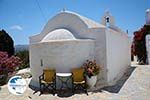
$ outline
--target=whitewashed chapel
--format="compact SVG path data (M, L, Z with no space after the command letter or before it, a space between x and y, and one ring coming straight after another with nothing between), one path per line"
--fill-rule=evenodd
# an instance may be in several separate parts
M101 64L102 70L98 77L96 86L98 87L103 85L107 85L114 84L123 74L126 69L130 64L130 41L128 35L116 26L115 27L115 22L114 17L109 14L109 12L105 13L101 20L103 22L99 23L98 23L94 21L73 12L64 11L57 14L51 19L48 22L40 34L30 37L30 61L31 71L33 76L32 78L31 85L38 86L39 79L38 81L39 74L40 75L41 75L44 68L55 68L57 72L70 72L72 68L79 67L87 60L91 60L95 59L100 66Z

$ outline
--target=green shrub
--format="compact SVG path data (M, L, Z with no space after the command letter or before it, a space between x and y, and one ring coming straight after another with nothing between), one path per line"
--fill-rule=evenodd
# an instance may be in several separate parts
M16 53L16 57L17 55L22 61L22 65L18 68L21 69L28 68L29 66L29 51L27 50L22 50L24 51L19 51Z
M11 39L11 35L10 37L9 35L5 30L1 30L0 33L0 51L6 51L10 57L11 56L14 54L14 42L12 38Z

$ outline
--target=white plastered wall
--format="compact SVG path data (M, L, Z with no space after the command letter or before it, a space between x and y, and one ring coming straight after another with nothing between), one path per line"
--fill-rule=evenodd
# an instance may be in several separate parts
M107 77L106 68L107 64L106 63L106 38L105 29L107 28L91 28L84 30L81 34L80 32L80 36L81 36L85 38L91 38L95 40L95 52L94 56L97 63L97 64L101 65L101 69L100 72L98 76L98 78L96 86L98 87L104 85L106 82Z
M71 72L72 67L73 68L77 68L82 66L82 65L87 59L92 60L94 59L94 54L95 42L92 40L65 40L67 41L62 41L46 42L34 44L30 45L30 57L31 63L30 61L32 76L32 81L34 81L34 86L36 85L37 87L38 83L38 76L40 76L41 75L44 68L55 68L56 70L56 72ZM41 59L42 61L43 64L41 64Z
M64 13L66 12L62 13L61 13L55 16L51 19L48 22L41 33L35 36L30 37L30 42L31 44L34 43L41 41L47 34L48 33L56 29L63 28L68 30L78 39L91 39L95 40L95 51L94 56L98 64L100 64L102 68L100 74L98 76L98 80L97 84L100 84L105 82L106 80L106 41L105 28L103 27L94 28L90 28L77 16L72 14Z
M95 50L93 55L96 60L98 64L100 64L102 68L100 73L98 76L98 80L96 85L97 87L101 86L107 82L107 83L112 82L120 78L120 77L128 66L130 65L130 45L127 35L123 34L125 33L120 33L116 31L114 31L110 29L108 30L104 27L100 27L92 28L85 24L84 21L77 16L73 14L69 14L64 12L64 13L57 14L57 15L48 21L48 22L41 33L37 35L30 37L30 45L31 43L30 50L30 56L31 66L31 70L34 74L36 78L42 73L42 69L40 69L40 71L38 74L35 72L39 70L33 67L38 66L40 66L40 59L34 61L37 63L33 64L33 59L43 56L40 54L42 54L40 50L39 50L41 47L42 46L38 47L39 45L37 44L37 51L33 50L34 46L32 49L32 44L35 44L41 41L48 33L56 29L58 29L63 28L68 30L78 39L91 39L95 41ZM48 62L47 64L46 62L44 66L48 66ZM48 46L49 50L51 49ZM36 79L37 81L39 80L37 79ZM47 49L46 47L45 50ZM69 52L68 55L70 54ZM37 55L35 54L38 54L38 56ZM34 82L34 77L33 80Z
M130 46L130 41L126 33L123 33L115 31L111 29L107 29L106 34L107 38L106 36L107 51L106 49L107 53L107 83L110 85L115 83L116 81L117 80L123 75L127 68L130 64L131 63L130 54L131 56L130 51L131 53Z

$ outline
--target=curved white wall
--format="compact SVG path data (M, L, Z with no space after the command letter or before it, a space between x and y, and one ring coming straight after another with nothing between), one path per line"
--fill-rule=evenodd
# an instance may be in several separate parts
M58 41L44 42L33 44L30 45L30 63L31 71L33 76L32 80L34 81L34 86L38 84L39 81L38 80L39 75L41 75L43 70L43 68L55 68L57 72L71 72L71 69L77 67L81 67L81 65L88 59L94 60L94 50L95 44L94 40L90 40L86 39L87 40L82 40L76 39L78 40L68 40L62 41L60 40ZM43 66L41 66L41 59L43 62Z
M54 30L46 35L41 41L42 42L48 42L52 40L70 40L74 39L72 40L76 39L70 31L66 29L57 29L55 30Z
M30 43L36 43L40 41L50 32L57 29L64 28L68 29L71 33L72 32L75 37L78 38L80 37L80 34L78 33L81 33L87 28L89 27L84 23L85 22L81 20L81 17L80 19L78 15L77 17L77 15L65 12L61 13L58 14L48 21L48 22L45 26L41 33L34 36L30 37Z

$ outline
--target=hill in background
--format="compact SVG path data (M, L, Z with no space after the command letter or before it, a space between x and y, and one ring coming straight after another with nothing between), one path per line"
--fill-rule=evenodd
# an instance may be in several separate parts
M15 45L15 53L19 51L28 50L29 50L29 45Z

